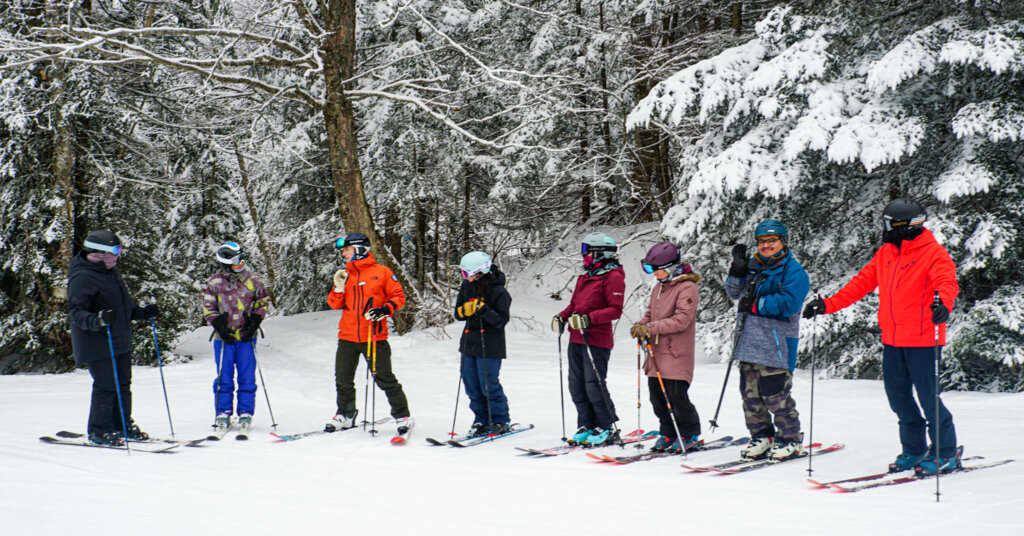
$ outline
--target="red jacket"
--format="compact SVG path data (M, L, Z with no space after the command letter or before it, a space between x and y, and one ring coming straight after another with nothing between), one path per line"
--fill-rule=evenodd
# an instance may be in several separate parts
M569 305L558 315L567 320L573 313L588 314L591 324L588 330L588 343L593 346L611 349L614 345L612 322L620 318L623 310L624 293L625 285L623 268L619 266L599 276L579 275ZM571 343L584 344L582 332L569 328Z
M366 342L371 323L363 317L367 302L372 298L372 307L389 306L392 315L404 305L405 295L401 285L388 267L377 264L371 253L365 258L349 262L347 266L348 277L346 281L343 293L337 293L332 286L327 299L328 305L333 309L343 309L342 315L339 321L338 339L354 342ZM373 338L377 341L387 340L388 332L387 322L382 320L379 324L379 330Z
M892 244L883 244L869 263L841 289L831 297L824 300L827 314L838 311L861 299L869 292L879 288L878 321L882 331L882 342L887 345L901 347L931 347L935 345L934 325L931 320L934 291L939 290L941 300L951 311L959 291L955 264L944 247L938 244L931 232L926 229L915 239L903 242L901 249ZM939 345L945 345L945 324L939 326Z

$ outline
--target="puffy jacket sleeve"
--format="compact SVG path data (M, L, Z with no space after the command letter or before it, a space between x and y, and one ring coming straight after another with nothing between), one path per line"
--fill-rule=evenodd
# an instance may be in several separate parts
M203 297L203 317L206 322L209 323L221 314L218 306L218 299L216 286L213 280L215 278L211 278L207 282L204 288Z
M959 292L959 288L956 276L956 267L954 262L943 246L936 247L937 252L929 270L928 277L932 286L932 294L937 289L940 294L940 298L943 304L952 312Z
M832 296L823 300L826 306L826 313L834 313L860 300L870 292L876 289L878 284L877 270L880 265L880 257L882 250L880 249L874 256L870 262L866 265L843 287Z
M265 319L267 314L267 306L269 299L269 292L262 280L254 275L253 274L252 279L254 287L254 300L251 309L253 313Z
M677 295L672 315L666 318L646 323L650 333L656 335L683 332L694 323L696 317L699 298L699 288L694 282L680 283L683 285ZM649 319L650 314L649 309L644 319Z
M727 295L732 299L737 301L740 297L745 283L749 275L748 276L741 278L731 276L727 276L725 283L725 288Z
M81 329L89 331L99 331L101 328L96 313L90 310L96 290L90 291L86 281L82 279L86 276L80 275L74 275L69 279L68 292L68 304L69 318L71 323Z
M791 267L785 273L780 292L760 297L757 306L757 313L765 315L774 315L789 317L799 312L810 289L808 273L791 258L789 262L797 265Z
M624 272L620 269L614 269L608 273L604 280L603 288L604 298L607 306L593 311L589 313L591 324L611 323L621 317L623 308L625 284L624 279Z

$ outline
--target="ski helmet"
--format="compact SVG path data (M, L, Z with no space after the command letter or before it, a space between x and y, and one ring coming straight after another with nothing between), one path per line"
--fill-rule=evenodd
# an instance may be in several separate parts
M223 243L217 250L216 255L217 262L234 272L241 272L244 268L246 257L240 245L232 241Z
M344 237L336 240L335 245L339 250L345 247L351 246L355 248L355 253L353 260L364 258L368 253L370 249L370 242L368 236L362 233L354 232L348 234Z
M883 212L883 223L885 232L901 229L910 230L920 228L927 219L927 215L926 211L922 205L910 199L898 199L889 203L885 208Z
M116 234L108 230L97 230L89 232L83 243L83 250L87 253L111 253L115 255L120 255L123 250L122 242Z
M492 259L487 253L480 251L473 251L465 255L461 258L459 266L463 277L467 279L476 274L484 274L489 273L492 263Z
M598 232L593 232L584 236L581 247L581 255L591 255L594 260L599 260L611 258L617 250L614 239L606 234Z
M785 241L788 237L787 229L781 221L774 219L770 219L764 221L757 225L754 234L755 239L761 236L774 234L779 236L785 244Z
M680 259L680 254L678 248L670 242L664 241L655 245L649 250L641 263L643 269L645 273L652 274L658 270L665 270L679 263Z

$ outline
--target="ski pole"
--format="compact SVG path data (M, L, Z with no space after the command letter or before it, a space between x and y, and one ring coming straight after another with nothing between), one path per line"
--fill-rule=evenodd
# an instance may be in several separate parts
M641 425L641 379L642 375L641 356L643 349L641 341L638 337L637 342L637 391L637 412L638 418L637 433L642 435L643 431ZM637 442L636 449L644 449L641 442Z
M120 410L126 450L130 455L131 451L128 439L127 428L124 406L122 397L117 369L117 363L112 341L112 336L110 327L108 324L106 327L113 368L113 373L115 385L115 389Z
M814 409L814 391L816 375L816 342L817 316L815 316L812 325L811 352L811 379L810 402L809 433L808 462L808 476L811 477L813 473L812 463L813 461L813 450L814 446L813 435ZM821 300L820 293L816 293L816 299Z
M584 347L595 375L598 381L603 399L605 403L609 418L613 419L611 426L612 430L618 430L617 422L614 420L613 407L610 399L610 395L604 378L600 374L588 344L589 336L588 329L582 330L582 336L584 340Z
M222 344L218 347L214 342L215 350L215 358L217 366L217 376L215 380L215 418L219 413L219 405L221 382L224 346L227 343L221 339ZM216 429L216 420L212 427Z
M736 351L738 344L740 333L745 322L746 317L746 313L741 313L738 317L736 323L736 327L734 331L733 346L730 358L727 365L727 368L715 413L713 418L709 421L710 427L712 432L719 426L717 422L729 377L735 361Z
M460 367L459 382L457 388L457 393L455 403L455 408L453 414L453 420L451 432L448 434L452 437L456 437L455 429L456 423L458 406L459 402L459 398L461 393L461 388L463 380L463 371L462 367L467 356L463 355L460 355Z
M689 453L685 443L686 439L682 435L678 426L673 407L669 398L661 375L654 356L649 337L645 341L645 350L655 372L659 383L660 389L665 399L670 418L677 438L680 443L682 453L685 457Z
M162 387L165 400L165 404L167 411L172 438L174 438L175 434L173 426L166 387L162 366L162 360L155 323L155 317L151 317L151 323L157 360L160 373Z
M935 376L935 418L933 427L934 431L935 456L936 460L936 502L940 502L940 489L939 485L941 470L940 463L941 459L940 440L940 406L941 402L939 397L940 383L940 358L939 335L939 325L935 324L934 328L935 350L935 362L934 366ZM934 304L941 304L939 290L934 290Z
M376 365L377 343L374 339L372 342L371 375L373 380L371 399L371 420L372 418L370 434L374 436L377 432L376 427L376 420L375 415L377 382L376 375ZM375 339L375 338L377 332L378 322L371 322L373 337Z
M487 406L488 422L488 429L489 433L493 433L493 425L490 394L489 391L489 372L487 362L484 335L484 330L482 320L481 321L480 335L481 345L482 363L484 367L483 384ZM478 377L479 375L479 366L478 369Z
M372 323L368 323L367 346L364 354L367 366L366 377L364 392L363 431L366 431L367 421L364 419L367 412L369 401L370 385L369 380L371 366L372 342ZM363 312L364 319L366 313L372 306L373 298L370 297L364 307Z
M564 384L563 360L562 351L562 335L564 332L564 323L560 323L559 326L558 345L559 365L559 377L560 395L561 409L562 429L563 435L561 439L563 442L567 441L566 427L565 422Z
M269 414L272 421L272 430L276 430L277 424L273 414L271 404L269 398L269 393L265 385L264 379L259 361L256 356L256 340L255 338L251 341L253 352L253 356L260 378L261 385L264 392ZM264 335L261 327L260 330L261 337L265 336Z

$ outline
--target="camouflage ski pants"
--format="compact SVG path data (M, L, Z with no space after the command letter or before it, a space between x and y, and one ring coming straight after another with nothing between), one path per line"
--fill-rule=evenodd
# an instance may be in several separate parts
M796 404L791 395L793 374L787 369L770 367L764 365L742 362L739 367L741 380L740 385L746 424L752 438L765 437L775 437L796 440L801 440L799 414L796 409ZM772 420L774 414L774 426Z

